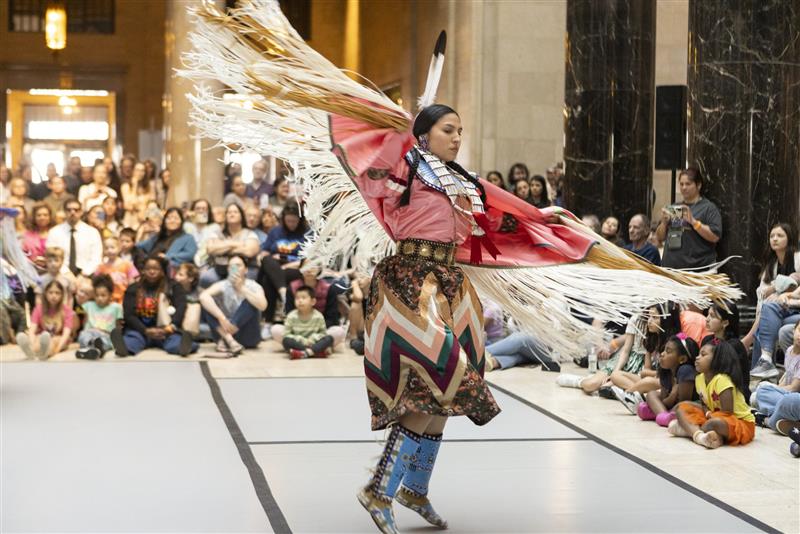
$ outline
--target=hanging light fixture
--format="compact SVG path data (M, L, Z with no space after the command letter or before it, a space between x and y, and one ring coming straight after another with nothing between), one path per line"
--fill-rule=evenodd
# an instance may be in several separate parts
M47 6L45 17L45 35L47 47L52 50L62 50L66 47L67 33L67 14L64 4L59 2L50 2Z

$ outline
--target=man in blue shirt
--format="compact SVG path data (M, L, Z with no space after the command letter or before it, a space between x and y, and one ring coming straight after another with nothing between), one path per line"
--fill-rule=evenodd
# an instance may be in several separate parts
M630 219L628 227L630 243L623 246L623 248L631 251L647 261L657 266L661 266L661 259L658 249L648 241L650 230L650 222L646 215L642 214L636 214Z

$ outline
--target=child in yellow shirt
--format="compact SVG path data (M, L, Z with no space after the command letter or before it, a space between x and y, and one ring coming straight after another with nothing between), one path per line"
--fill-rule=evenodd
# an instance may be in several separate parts
M695 363L698 374L695 380L695 386L703 405L690 402L681 402L676 409L677 419L670 423L668 429L672 435L690 437L697 444L713 449L725 444L732 445L744 445L753 440L755 432L755 419L751 412L742 392L745 388L744 380L736 351L728 342L710 338L701 348L700 353Z

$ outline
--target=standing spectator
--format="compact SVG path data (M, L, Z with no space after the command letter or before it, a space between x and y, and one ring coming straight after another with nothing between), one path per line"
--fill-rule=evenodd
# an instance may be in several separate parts
M299 252L306 239L305 235L308 230L306 219L300 216L299 206L295 203L289 203L280 215L281 224L271 230L263 249L267 254L262 260L259 278L263 287L269 303L265 315L268 324L272 322L276 313L282 314L286 300L286 288L288 282L302 278L302 274L299 270L300 264Z
M103 160L103 164L105 165L108 178L108 186L116 192L119 198L121 195L121 185L123 182L118 171L116 166L111 157L107 156Z
M201 274L200 281L201 288L205 288L218 281L227 278L227 267L229 259L232 255L238 254L247 258L248 278L254 279L257 274L256 259L259 252L259 245L258 238L254 232L245 227L245 218L244 211L236 204L229 204L225 211L225 223L221 233L209 239L205 246L210 258L211 268L207 269Z
M498 171L495 170L487 172L485 180L502 189L505 189L505 186L502 174Z
M274 195L269 200L269 204L275 214L279 216L284 208L290 200L290 185L288 179L284 176L280 176L275 180L274 189Z
M59 353L65 349L69 343L74 325L74 313L66 301L66 291L57 280L52 280L44 287L44 297L40 303L36 305L31 315L31 327L27 333L18 333L17 338L17 343L29 359L35 357L45 361L51 356Z
M548 193L547 184L545 178L540 175L534 175L530 180L530 197L529 202L537 208L542 209L550 206L551 205Z
M267 203L269 198L273 193L273 185L268 182L268 161L261 159L252 164L253 181L246 187L246 196L254 200L255 205L259 207L264 207Z
M106 166L102 162L95 165L92 171L92 183L81 187L79 192L78 199L82 205L83 209L88 212L93 207L97 205L101 205L106 196L110 196L116 199L118 196L116 192L108 186L108 174Z
M181 263L193 261L197 250L197 246L194 237L184 232L183 227L184 219L180 209L174 207L168 209L164 218L158 234L137 245L150 256L154 255L169 261L170 269L176 269Z
M76 198L66 190L66 183L63 177L59 176L55 176L49 180L48 185L50 192L42 201L49 207L54 220L57 214L64 211L64 204L67 200Z
M626 249L655 265L660 267L661 261L660 256L657 248L648 241L650 222L646 215L642 214L636 214L630 219L628 228L630 243L622 246Z
M266 309L267 303L263 290L254 280L246 278L246 259L239 255L234 255L229 259L227 279L215 283L200 294L200 302L205 312L206 323L211 327L212 336L217 343L217 351L238 355L245 348L256 348L261 340L259 325L261 313Z
M250 205L245 209L246 222L246 226L255 233L259 240L259 248L261 248L267 239L267 234L261 230L260 226L261 220L262 210L254 205Z
M66 190L69 195L76 197L82 184L81 179L81 161L79 157L74 156L69 158L67 168L63 176L66 186ZM52 183L51 185L51 191L52 189Z
M111 276L101 274L93 276L92 281L94 299L83 303L82 308L86 317L85 327L78 337L79 349L76 353L76 357L80 359L95 359L102 358L107 351L113 348L110 335L112 331L120 326L123 318L123 310L120 302L112 301L112 293L114 286Z
M720 212L712 202L702 196L703 178L699 170L695 168L689 168L681 172L679 179L679 185L683 201L681 216L675 217L668 209L662 209L662 217L657 232L659 239L665 242L662 264L666 267L681 269L705 267L716 262L716 244L722 236L722 224Z
M518 181L523 180L528 183L530 176L528 168L524 163L514 163L510 169L508 175L509 187L513 190L515 190L515 186Z
M530 186L527 180L517 180L514 184L514 194L519 198L531 204L530 191Z
M145 220L146 216L147 207L149 203L155 201L156 197L153 186L146 174L144 164L140 162L134 165L131 177L130 182L123 182L121 188L124 213L123 222L124 226L133 227L137 227Z
M124 297L123 305L125 330L116 329L111 332L112 343L117 355L123 357L136 354L149 347L161 348L168 353L184 356L196 351L197 347L189 333L180 331L186 308L186 295L181 285L168 279L164 270L166 262L152 255L145 262L141 280L128 287Z
M608 216L603 221L601 227L601 235L607 240L619 246L623 246L623 243L619 236L619 220L613 216Z
M122 303L126 290L138 278L139 273L132 261L120 258L120 240L113 236L104 239L104 252L105 260L97 269L96 274L109 276L113 284L111 297L114 302Z
M241 177L242 171L241 164L234 162L230 162L225 166L224 173L224 194L226 195L231 192L231 186L233 177L237 175Z
M81 167L80 178L80 185L75 193L73 193L77 198L80 191L80 187L91 184L92 182L93 170L93 166L87 166Z
M163 210L166 206L171 182L171 172L167 167L158 173L158 177L155 183L155 191L156 201Z
M12 178L9 183L9 196L6 202L7 205L14 206L19 206L25 209L26 214L30 214L35 203L33 199L28 196L28 182L21 178Z
M132 176L134 167L137 162L137 158L132 154L126 154L121 158L120 163L120 171L119 173L121 182L124 183L125 182L130 183Z
M96 229L81 221L82 211L80 202L76 200L70 200L65 203L66 221L52 228L48 234L47 247L58 247L64 250L67 260L61 269L63 273L71 272L76 276L82 275L88 277L93 274L102 260L102 243L100 235Z
M223 206L227 208L230 204L235 204L243 210L249 205L254 204L253 200L246 195L246 185L240 175L236 175L231 178L231 192L226 195L223 201Z
M39 273L43 273L46 267L45 252L48 233L53 226L53 218L49 207L43 203L34 205L32 216L32 222L29 230L25 232L22 240L21 247L23 251Z

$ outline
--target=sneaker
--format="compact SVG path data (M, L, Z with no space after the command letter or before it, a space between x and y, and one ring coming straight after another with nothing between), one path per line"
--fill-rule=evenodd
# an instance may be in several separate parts
M121 329L116 328L112 330L110 335L113 347L115 352L117 356L122 357L126 357L130 355L124 342L123 335Z
M43 332L39 338L40 347L38 352L36 355L39 360L45 361L49 358L49 354L51 341L51 335L47 332Z
M636 415L639 404L644 401L638 392L627 392L616 386L612 386L611 389L616 399L629 411L631 415Z
M559 363L555 361L551 360L543 360L542 363L541 370L549 372L561 372L561 367Z
M17 344L29 360L30 359L34 359L35 355L31 345L29 336L26 334L21 332L16 334L16 340Z
M306 351L297 349L290 349L289 352L291 361L292 360L296 360L303 359L307 358L308 355L307 355Z
M769 379L777 377L780 373L772 361L762 358L761 358L755 367L750 372L750 376L753 377L763 379Z
M314 352L314 357L319 358L326 358L332 354L332 352L331 348L326 348L319 352Z
M617 386L607 386L601 387L598 391L598 395L602 398L611 400L615 400L616 398L612 388Z
M79 359L96 360L101 357L101 353L98 349L94 347L89 347L91 348L79 349L76 353L76 357Z
M267 322L262 326L261 331L261 339L265 341L266 341L272 338L271 331L272 324Z
M797 425L793 428L789 429L788 435L793 441L799 445L800 445L800 429Z
M562 387L580 388L580 384L583 378L582 376L571 374L562 374L557 377L556 384Z
M776 424L776 430L781 434L788 437L793 430L798 431L800 430L800 422L787 419L780 419ZM795 439L794 437L791 439Z
M99 354L99 358L103 358L103 357L106 351L105 346L105 345L102 339L98 338L93 341L93 345L96 350L97 348L97 350Z
M767 424L766 422L768 418L765 414L751 410L751 412L754 416L755 420L755 425L763 428L767 428Z
M186 357L192 352L193 346L193 339L191 334L187 332L181 332L181 339L178 351L178 354L182 357Z

